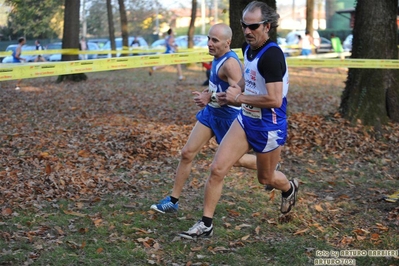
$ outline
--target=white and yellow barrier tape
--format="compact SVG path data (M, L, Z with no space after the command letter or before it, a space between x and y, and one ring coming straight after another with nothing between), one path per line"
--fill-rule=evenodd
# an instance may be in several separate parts
M149 67L162 65L183 64L206 62L212 61L213 57L209 55L208 50L182 53L166 54L156 54L120 57L101 59L55 62L22 63L6 64L0 64L0 81L61 75L83 73L106 71L113 70L134 68ZM324 58L302 57L287 57L287 63L289 67L315 67L334 68L338 67L351 68L372 68L399 69L399 60L367 59L338 59ZM234 49L241 59L242 55L241 49ZM82 52L72 48L71 53ZM337 56L340 54L334 54L330 56ZM117 53L122 51L113 51Z

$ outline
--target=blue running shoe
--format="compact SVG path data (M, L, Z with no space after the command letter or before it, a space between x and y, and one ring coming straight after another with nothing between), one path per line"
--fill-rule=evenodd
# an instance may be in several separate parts
M178 202L175 204L172 203L171 200L170 196L167 196L167 197L163 199L157 204L153 204L150 208L157 211L161 213L168 213L177 212L178 208Z

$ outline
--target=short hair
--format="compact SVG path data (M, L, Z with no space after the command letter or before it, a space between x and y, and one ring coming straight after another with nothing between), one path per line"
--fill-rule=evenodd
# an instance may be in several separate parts
M271 7L266 4L266 3L258 1L252 1L245 7L242 13L243 16L247 11L252 12L258 9L262 10L261 11L262 21L265 21L266 23L270 23L271 30L278 27L278 21L280 17L278 13Z
M35 41L40 44L40 41L38 40Z
M172 29L169 29L167 32L168 36L169 35L172 33Z
M22 43L25 39L24 37L20 37L18 40L18 43Z

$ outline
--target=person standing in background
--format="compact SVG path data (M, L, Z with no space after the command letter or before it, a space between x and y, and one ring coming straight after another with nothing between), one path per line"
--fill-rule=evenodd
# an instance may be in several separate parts
M26 43L26 39L24 37L20 37L18 40L18 45L14 52L12 54L13 59L13 63L21 63L22 61L26 62L26 59L25 59L21 57L22 47ZM17 83L15 89L16 90L20 90L20 86L21 78Z
M43 50L44 50L39 40L36 40L35 42L36 50L40 51ZM40 61L44 62L47 60L42 56L44 55L40 54L35 58L34 62L36 62Z
M342 53L344 52L341 41L338 36L337 38L334 33L331 33L330 38L332 46L333 49L335 53L338 53L340 58L343 59L344 57Z
M305 32L305 36L302 38L300 38L299 46L300 46L302 50L301 51L301 55L307 56L311 54L312 52L313 41L313 37L311 36L309 31L306 30Z
M175 39L173 30L171 29L170 28L167 32L167 38L166 36L165 41L166 51L163 53L167 54L176 53L178 49L178 47L175 43ZM180 64L176 64L177 74L178 72L178 77L179 81L182 81L184 78L182 72L181 66ZM166 66L157 66L159 67L154 67L150 68L149 73L150 77L156 69L157 70L158 70L165 67Z
M79 47L81 51L86 51L87 49L87 43L85 39L85 37L82 37L80 41L80 47ZM87 54L82 54L82 59L85 60L87 59Z

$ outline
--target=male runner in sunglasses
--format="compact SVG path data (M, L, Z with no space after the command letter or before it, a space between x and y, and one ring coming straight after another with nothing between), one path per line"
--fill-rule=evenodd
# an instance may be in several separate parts
M288 70L283 53L276 43L269 39L269 31L276 29L279 16L276 11L262 2L254 1L247 5L243 12L241 23L246 42L243 47L244 63L244 78L236 84L229 87L224 95L218 96L219 102L243 107L222 141L217 151L211 166L211 172L206 184L204 202L203 217L188 230L179 234L182 238L193 239L204 237L211 237L213 233L213 216L222 191L224 177L236 161L251 148L256 153L258 180L261 184L268 185L282 191L282 200L280 210L283 214L288 213L295 204L299 184L296 179L289 181L283 173L274 169L280 158L281 151L287 136L287 119L286 115L288 84Z

